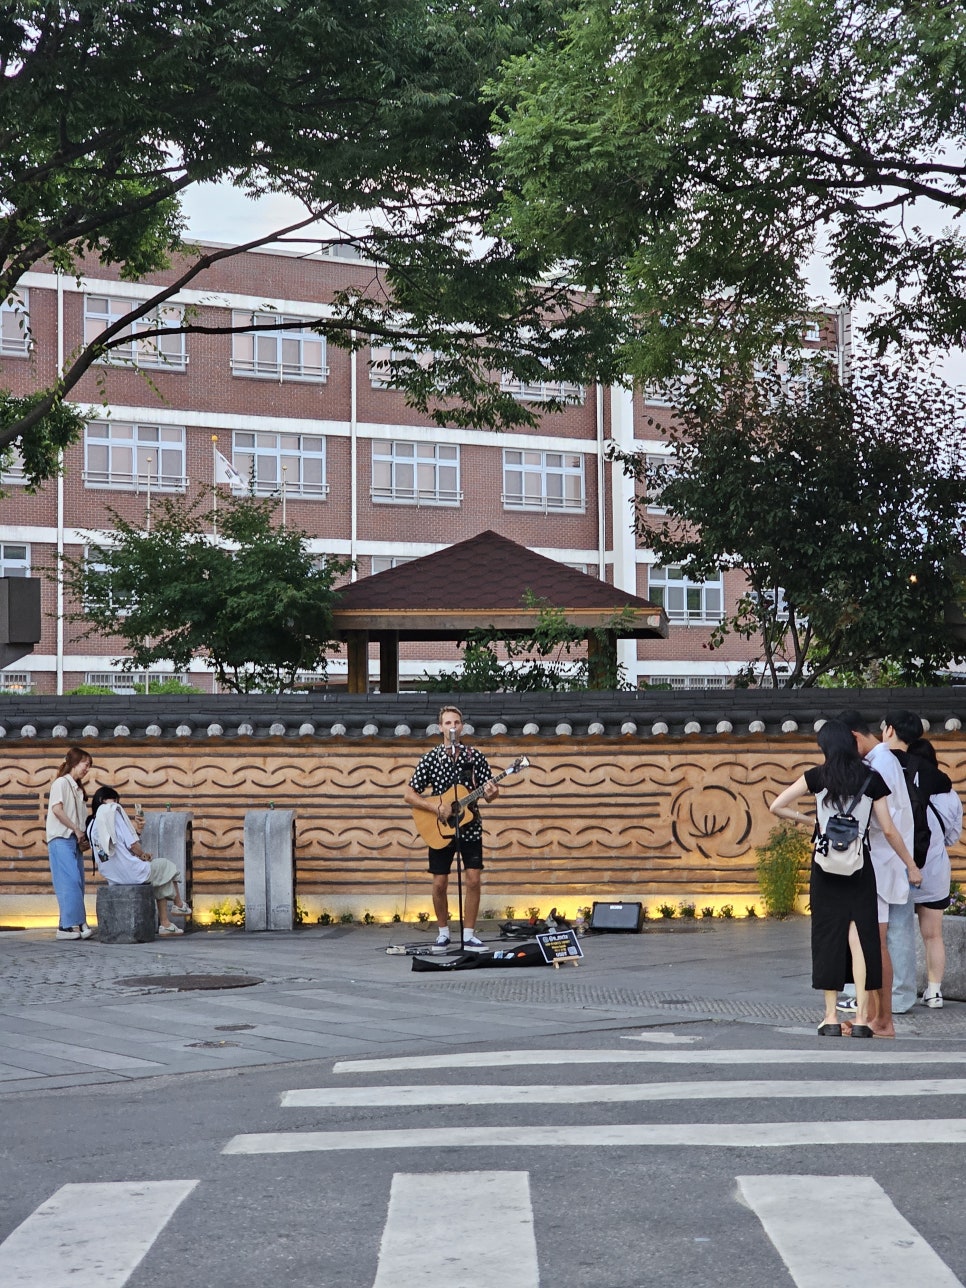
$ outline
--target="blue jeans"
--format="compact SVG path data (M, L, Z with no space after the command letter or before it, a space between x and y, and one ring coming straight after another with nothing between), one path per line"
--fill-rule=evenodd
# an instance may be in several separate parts
M85 924L86 914L84 899L84 862L75 837L65 838L56 838L48 842L49 859L55 894L58 902L60 927L64 929Z
M911 895L907 903L890 905L887 938L887 948L892 961L894 976L892 998L892 1013L904 1013L910 1010L916 1001L916 932L917 920Z

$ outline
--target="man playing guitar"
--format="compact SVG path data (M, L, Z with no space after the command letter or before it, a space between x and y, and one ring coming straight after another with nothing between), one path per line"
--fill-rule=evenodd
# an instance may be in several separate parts
M462 712L454 706L445 705L437 718L444 741L421 758L406 789L405 798L410 808L431 813L448 832L452 823L450 799L439 799L456 787L482 791L482 798L490 802L500 794L486 759L478 750L460 743L463 726ZM464 949L479 949L485 947L474 931L481 895L482 849L482 824L477 813L467 810L460 821L459 842L466 883L463 937ZM441 848L428 848L429 869L433 879L433 904L438 924L437 947L450 945L448 918L448 881L457 844L455 836ZM431 792L430 798L423 795L428 787Z

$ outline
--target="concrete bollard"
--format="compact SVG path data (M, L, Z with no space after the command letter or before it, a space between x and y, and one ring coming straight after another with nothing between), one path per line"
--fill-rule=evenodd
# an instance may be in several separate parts
M109 884L98 887L96 898L96 910L99 943L110 944L150 943L156 939L157 907L153 889L150 883L130 885Z
M942 984L943 997L950 1000L966 1001L966 917L944 916L942 920L943 937L946 954L946 967ZM918 992L922 992L926 982L925 954L921 936L916 930L917 974Z
M188 812L158 811L146 814L141 839L144 850L156 857L168 858L178 869L178 878L183 900L191 903L193 828L193 814Z
M295 908L295 810L271 810L246 811L244 827L244 865L245 929L249 931L288 930L293 929Z

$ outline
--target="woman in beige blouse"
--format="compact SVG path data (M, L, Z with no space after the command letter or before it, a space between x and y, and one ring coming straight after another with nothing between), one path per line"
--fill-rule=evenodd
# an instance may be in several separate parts
M68 751L51 787L46 824L46 837L54 889L59 907L59 925L55 938L67 940L87 939L93 933L87 924L84 898L84 863L81 851L87 844L85 829L86 815L82 782L92 766L92 757L81 748L72 747Z

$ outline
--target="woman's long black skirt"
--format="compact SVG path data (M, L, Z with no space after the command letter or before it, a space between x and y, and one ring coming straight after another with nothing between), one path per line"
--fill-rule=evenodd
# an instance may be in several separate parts
M856 923L866 965L866 987L871 991L882 987L882 970L875 877L867 842L863 867L850 876L828 874L813 861L810 880L812 968L812 987L819 990L841 990L845 983L854 981L848 935L850 923Z

